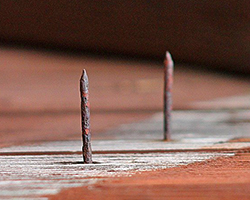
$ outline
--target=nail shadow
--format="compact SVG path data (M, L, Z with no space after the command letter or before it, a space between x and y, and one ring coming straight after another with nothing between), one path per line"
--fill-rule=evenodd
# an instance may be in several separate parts
M98 162L93 161L93 162L89 164L85 163L82 161L78 161L74 162L57 162L56 164L71 165L81 165L79 164L84 165L96 164L100 164L102 163Z

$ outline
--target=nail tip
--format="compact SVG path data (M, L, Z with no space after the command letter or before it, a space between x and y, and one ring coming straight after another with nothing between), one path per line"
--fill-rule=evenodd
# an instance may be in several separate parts
M172 57L169 51L166 51L166 58L172 60Z
M87 77L87 73L85 69L83 69L81 77L81 79L86 79Z
M85 69L83 69L82 75L85 76L86 76L87 73Z

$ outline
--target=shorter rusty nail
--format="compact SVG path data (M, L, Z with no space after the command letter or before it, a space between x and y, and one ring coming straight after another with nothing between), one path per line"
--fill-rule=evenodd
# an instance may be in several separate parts
M88 92L89 84L88 78L85 68L80 79L80 87L81 107L81 117L82 131L83 147L82 145L83 157L83 162L87 164L93 163L92 162L92 155L91 142L90 123L90 113L89 94L89 90Z
M172 94L173 76L174 64L170 53L167 50L166 55L164 62L164 139L165 141L169 141L171 137L171 120L172 102Z

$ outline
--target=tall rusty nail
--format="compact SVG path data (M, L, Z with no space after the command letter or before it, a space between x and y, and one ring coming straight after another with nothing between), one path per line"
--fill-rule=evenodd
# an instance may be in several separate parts
M87 164L93 163L92 162L92 156L91 141L90 124L90 117L89 90L88 92L89 84L88 78L85 68L80 79L80 87L81 107L81 115L82 131L83 147L82 145L83 157L83 162Z
M170 53L167 50L166 55L166 57L164 61L164 102L164 139L165 141L169 141L171 138L171 120L172 102L172 94L173 76L174 64Z

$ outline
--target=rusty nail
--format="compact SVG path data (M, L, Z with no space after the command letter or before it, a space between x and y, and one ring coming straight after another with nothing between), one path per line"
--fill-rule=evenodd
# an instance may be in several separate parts
M169 141L171 137L171 119L172 101L172 92L173 78L173 74L174 64L170 53L167 51L166 53L166 57L164 61L164 102L164 139L165 141Z
M87 164L93 163L92 162L92 156L91 141L90 124L90 120L89 93L88 89L89 87L88 77L85 68L80 79L80 86L81 106L81 115L82 131L83 147L82 145L83 157L83 162Z

